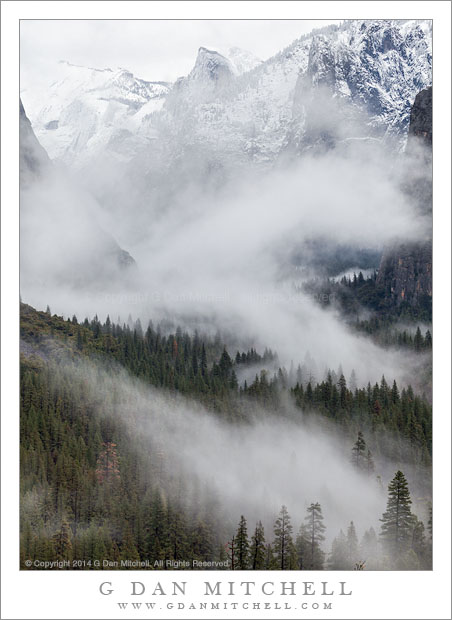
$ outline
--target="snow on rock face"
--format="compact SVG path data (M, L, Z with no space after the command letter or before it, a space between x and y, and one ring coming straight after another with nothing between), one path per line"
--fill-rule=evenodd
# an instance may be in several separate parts
M382 20L373 22L363 21L353 21L345 24L330 36L315 35L310 46L307 69L299 74L294 94L293 119L287 141L301 150L319 141L319 136L315 134L316 115L322 114L328 129L328 118L332 121L327 132L322 128L323 139L327 138L331 146L348 136L331 135L340 133L340 125L337 121L340 104L336 100L346 101L348 106L347 113L341 112L343 118L355 121L345 125L349 133L348 138L358 137L355 133L363 130L369 137L373 136L397 138L399 146L403 145L408 127L411 106L418 91L431 83L431 39L428 24L391 22Z
M130 161L143 154L143 149L159 149L169 154L199 148L211 158L240 165L249 162L261 164L271 163L289 147L298 152L316 141L317 124L327 117L332 121L324 133L330 146L339 140L355 137L355 128L359 126L359 137L393 136L401 143L405 140L408 129L410 109L417 92L431 85L431 21L352 20L305 35L272 58L262 63L248 52L233 47L226 55L200 47L193 69L187 77L179 78L171 89L169 84L139 80L126 70L95 70L64 64L63 77L40 99L24 91L23 98L36 133L51 157L81 167L107 150L119 161ZM338 115L346 114L347 122L341 124L341 135L333 130Z
M204 93L197 98L183 89L174 90L164 107L161 120L168 125L164 132L172 133L179 140L210 145L216 154L242 163L248 161L260 163L271 162L289 148L299 152L317 142L319 132L325 146L329 148L338 142L350 138L396 137L399 147L404 141L408 127L410 108L418 91L431 83L431 26L430 22L372 21L354 20L303 36L277 55L232 80L221 90L210 90L208 98Z
M227 57L234 69L236 75L240 75L249 71L250 71L263 62L249 51L236 47L230 47L227 53Z
M194 67L189 75L187 79L204 83L212 82L217 83L227 82L233 78L234 72L233 68L229 60L216 51L209 50L200 46Z
M66 62L59 62L59 78L43 93L34 93L24 90L22 94L25 104L30 111L30 119L37 137L52 159L60 160L67 164L79 165L88 161L92 156L111 142L115 143L121 135L124 142L131 139L139 145L140 141L138 130L144 116L158 110L170 89L170 85L163 82L148 82L134 77L132 73L124 69L93 69L70 64ZM42 101L46 102L43 107L39 107ZM115 148L121 148L119 144Z

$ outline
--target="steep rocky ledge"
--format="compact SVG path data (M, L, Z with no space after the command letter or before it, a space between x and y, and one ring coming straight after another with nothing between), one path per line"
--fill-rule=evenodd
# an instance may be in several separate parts
M398 306L405 302L415 307L426 309L430 308L432 295L432 252L431 237L426 230L426 242L406 244L387 249L383 255L377 279L377 285L385 289L385 293L389 303ZM407 146L405 151L408 164L408 180L406 192L416 207L424 213L431 213L432 203L432 176L431 172L432 148L432 87L418 93L411 111ZM423 169L421 174L416 170L419 166Z

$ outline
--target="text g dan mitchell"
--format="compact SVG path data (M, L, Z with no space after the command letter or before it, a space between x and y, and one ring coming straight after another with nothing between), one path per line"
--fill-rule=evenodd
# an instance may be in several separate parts
M189 593L204 596L250 596L254 595L275 596L349 596L353 593L347 586L346 582L332 582L322 581L318 582L308 581L266 581L259 583L252 581L219 581L213 582L205 581L198 584L191 584L192 587L196 587L198 591ZM185 596L189 594L186 581L157 582L145 584L141 581L131 581L127 584L123 584L119 593L112 581L103 581L99 587L99 592L106 597L115 593L131 596Z

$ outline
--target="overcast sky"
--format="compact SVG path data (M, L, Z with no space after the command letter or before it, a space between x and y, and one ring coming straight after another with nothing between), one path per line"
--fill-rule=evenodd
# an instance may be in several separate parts
M303 34L336 21L323 20L116 20L21 20L21 72L22 86L31 87L35 82L46 83L51 77L59 60L66 60L72 63L98 68L111 68L122 67L130 70L138 77L152 81L173 81L191 70L200 46L225 52L234 45L250 51L263 60L267 59L288 45Z

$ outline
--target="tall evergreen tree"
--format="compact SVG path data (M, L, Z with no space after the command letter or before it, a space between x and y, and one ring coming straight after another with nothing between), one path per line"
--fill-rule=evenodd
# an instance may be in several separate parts
M419 326L418 326L415 334L414 341L414 345L415 351L419 352L422 348L424 344L424 339L420 330Z
M274 526L274 533L275 537L273 546L276 560L280 570L288 570L290 567L290 559L293 552L293 547L292 532L293 528L287 508L283 505Z
M295 543L295 547L296 549L298 566L300 570L307 570L310 565L310 559L311 555L310 550L310 540L308 528L304 523L300 527Z
M388 487L388 495L387 508L380 520L382 523L380 537L386 551L391 557L395 557L407 549L410 544L413 525L414 520L411 511L411 500L407 481L403 473L399 469Z
M236 564L235 568L238 570L245 570L249 568L249 556L250 548L248 536L247 531L247 523L245 518L242 514L239 524L237 532L235 539L236 551L235 555L236 557Z
M265 569L266 550L264 528L260 520L256 525L256 527L251 539L250 554L250 561L251 569L256 570L261 570Z
M358 434L357 440L354 445L352 449L352 462L357 469L362 469L365 467L366 445L363 434L360 430Z
M227 554L230 564L230 570L236 570L236 539L234 535L229 542L228 540L227 547Z
M324 554L321 548L321 543L325 540L324 533L326 529L323 523L323 517L321 509L321 505L318 503L311 503L307 510L308 513L305 519L309 536L310 550L310 554L308 568L311 570L318 570L323 568Z

